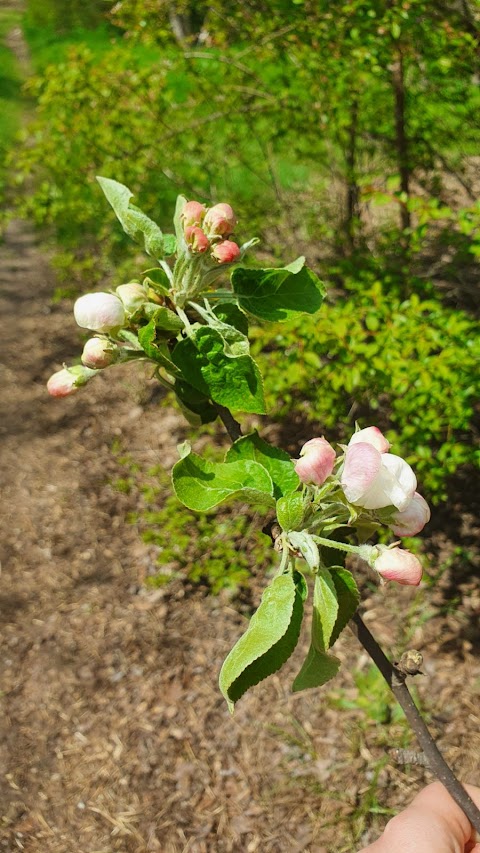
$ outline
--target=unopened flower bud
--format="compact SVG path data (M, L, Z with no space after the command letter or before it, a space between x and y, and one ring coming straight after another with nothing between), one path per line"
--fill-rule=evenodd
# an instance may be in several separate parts
M195 226L190 226L185 229L185 238L188 246L193 253L203 253L207 251L210 246L210 241L202 229Z
M94 369L102 369L107 367L114 363L118 358L120 351L119 347L114 343L105 338L95 336L88 340L85 344L81 358L83 364L87 367Z
M325 438L321 437L309 440L302 448L300 452L300 459L296 460L295 470L301 481L308 484L322 485L331 473L332 473L336 456L334 449Z
M396 512L393 516L393 520L394 524L391 525L391 529L396 536L414 536L420 532L428 522L431 516L430 509L424 498L417 492L416 492L405 510L401 512Z
M183 209L182 214L183 223L185 228L192 226L200 226L202 223L206 213L206 209L204 205L196 201L191 201L186 203Z
M379 556L371 563L374 569L386 580L392 580L403 585L419 585L422 577L422 567L420 561L411 552L397 547L389 548L382 546L376 546L375 551L381 549Z
M86 384L98 371L92 370L85 366L80 365L76 365L70 368L64 368L58 371L51 376L47 383L47 389L49 394L54 397L66 397L77 391L81 386Z
M358 431L350 438L349 446L362 442L370 444L374 447L381 453L385 453L389 451L391 445L382 433L377 427L371 426Z
M118 286L116 289L116 293L120 299L127 314L131 315L141 308L146 301L148 301L148 289L138 282L131 282L126 284Z
M225 240L215 245L211 253L212 257L221 263L233 263L239 259L240 255L240 247L234 242L229 240Z
M74 316L77 323L80 327L100 332L108 332L122 327L125 322L125 312L123 304L119 297L116 295L103 292L97 292L84 295L75 301L74 310Z
M233 231L237 222L234 212L230 205L225 203L219 203L207 211L204 221L203 226L209 237L219 236L226 237L230 235Z

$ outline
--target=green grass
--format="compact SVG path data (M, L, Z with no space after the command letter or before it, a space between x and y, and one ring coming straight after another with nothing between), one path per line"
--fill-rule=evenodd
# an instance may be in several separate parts
M0 198L5 186L6 155L12 144L19 127L23 108L23 99L21 90L22 82L20 69L17 61L11 50L6 46L6 40L10 31L21 24L21 16L13 11L0 9Z

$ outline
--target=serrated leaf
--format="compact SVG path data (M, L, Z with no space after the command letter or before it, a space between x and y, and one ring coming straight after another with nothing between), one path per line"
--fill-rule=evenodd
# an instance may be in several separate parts
M184 324L177 314L166 307L157 305L153 303L147 303L143 307L145 314L150 317L150 321L154 322L156 330L177 333L183 329Z
M323 284L311 270L304 266L305 259L301 257L287 267L262 270L238 267L232 273L232 284L240 306L245 311L259 318L272 321L285 320L300 313L314 314L320 307L324 299L325 291Z
M233 326L244 335L247 336L249 326L247 317L234 302L223 302L216 305L213 310L214 312L223 323Z
M297 530L303 525L304 515L304 500L303 495L299 492L286 495L277 500L276 511L277 520L283 530L288 531Z
M220 688L232 713L236 701L251 687L280 669L293 652L297 644L303 616L304 581L301 575L295 578L289 573L276 577L263 593L260 605L250 622L248 629L238 641L225 660L220 675Z
M158 259L162 259L165 254L165 249L163 235L159 226L138 208L130 203L133 194L126 186L114 180L97 176L97 180L127 235L144 246L146 253Z
M326 683L337 674L340 666L340 661L326 651L331 644L331 637L336 623L339 610L336 588L333 578L328 569L322 568L317 575L315 581L312 620L312 637L310 646L307 656L301 669L294 681L292 688L294 692L321 686Z
M158 293L162 295L169 295L171 284L166 272L161 268L153 268L146 270L142 273L145 277L143 284L149 286Z
M330 572L336 590L338 605L338 614L330 638L330 646L332 646L357 610L360 599L360 595L353 575L345 567L332 567Z
M224 352L230 356L235 356L248 355L250 347L248 337L238 330L236 327L222 321L209 306L205 308L191 301L190 304L205 321L208 326L219 332L224 342Z
M182 379L177 379L174 388L177 400L184 415L191 424L197 426L208 423L214 422L218 416L216 408L211 404L210 400Z
M248 435L242 437L233 444L226 454L225 461L229 462L241 459L250 459L259 462L269 473L273 482L275 499L293 491L298 487L300 481L294 469L294 465L288 453L264 441L256 431Z
M174 465L172 474L173 486L179 500L190 509L197 511L207 511L229 499L236 498L246 503L260 504L274 506L272 481L267 471L257 462L246 460L230 463L212 463L195 454L191 453Z
M168 370L170 373L177 374L177 367L172 361L170 352L165 342L156 340L157 332L155 322L152 318L148 324L140 328L138 332L138 340L143 350L149 358L157 362Z
M313 538L307 531L303 530L304 531L290 531L288 534L288 539L295 550L299 551L309 567L312 571L316 571L320 564L319 550Z
M339 609L337 597L336 588L329 569L323 567L318 573L315 579L313 603L312 626L312 645L320 652L324 652L331 646L330 639L336 622Z
M297 692L307 689L319 687L325 684L337 674L340 667L340 661L332 655L319 651L311 644L306 658L300 671L293 682L292 691Z
M194 331L191 336L179 342L172 353L173 360L190 384L215 402L235 411L242 411L261 414L265 413L265 405L261 375L255 362L249 355L233 356L225 352L225 343L220 333L214 329L202 326Z

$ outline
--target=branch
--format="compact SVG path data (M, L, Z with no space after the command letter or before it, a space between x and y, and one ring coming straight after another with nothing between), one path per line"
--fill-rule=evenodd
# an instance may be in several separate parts
M378 668L403 710L408 722L415 734L428 762L428 767L445 787L455 801L464 812L476 830L480 833L480 812L443 757L426 725L421 716L405 683L405 675L402 670L392 665L357 612L351 620L350 626L357 637Z
M428 761L428 767L431 771L444 786L457 804L463 811L477 832L480 833L480 811L444 759L425 723L405 683L407 671L392 665L375 639L357 612L349 623L351 628L380 671L401 707ZM236 441L242 434L241 428L228 409L222 406L214 404L232 442Z

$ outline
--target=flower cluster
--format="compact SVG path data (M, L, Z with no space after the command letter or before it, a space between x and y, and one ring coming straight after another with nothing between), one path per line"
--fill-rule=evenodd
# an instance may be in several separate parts
M419 533L430 519L430 510L426 501L416 490L417 484L414 472L405 460L389 452L391 445L377 427L369 427L355 432L347 446L342 446L342 453L338 458L334 449L325 438L313 438L303 446L294 468L302 482L313 487L321 487L328 481L342 492L347 505L351 507L354 518L362 523L385 523L397 537L410 537ZM363 555L383 578L406 584L419 584L422 573L421 565L415 556L402 548L379 546L364 546Z
M196 201L190 201L185 204L182 214L185 240L190 251L194 254L203 254L210 251L210 257L220 264L227 264L236 262L240 257L240 247L233 241L228 239L232 234L237 222L236 217L230 205L225 203L220 203L208 209L202 204Z
M131 318L147 304L152 295L145 286L136 281L118 286L115 293L102 292L88 293L76 300L74 307L74 317L79 327L98 333L86 341L81 357L82 364L71 367L65 367L51 376L47 383L47 389L50 395L56 397L63 397L71 395L84 385L101 370L117 362L127 360L134 353L124 342L115 339L119 332L130 322Z

